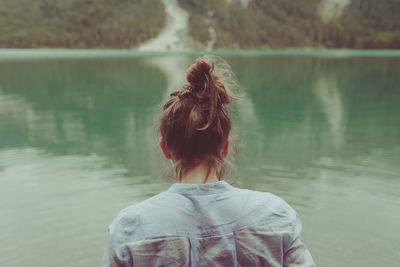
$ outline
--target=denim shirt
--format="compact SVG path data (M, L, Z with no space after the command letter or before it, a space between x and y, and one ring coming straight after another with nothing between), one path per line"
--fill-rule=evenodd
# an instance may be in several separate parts
M304 244L300 240L301 223L295 211L284 201L273 194L236 188L224 181L205 184L189 184L175 183L167 190L153 197L124 209L117 216L109 227L107 233L107 246L104 254L102 266L236 266L315 266L310 253Z

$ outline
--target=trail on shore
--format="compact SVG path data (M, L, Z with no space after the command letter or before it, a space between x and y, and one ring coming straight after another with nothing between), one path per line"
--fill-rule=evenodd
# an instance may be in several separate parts
M177 0L162 0L163 5L164 4L167 17L167 22L165 27L162 31L159 36L139 46L138 50L143 51L155 51L178 50L188 50L189 48L185 43L187 36L186 29L187 31L189 15L188 12L181 8L178 4Z

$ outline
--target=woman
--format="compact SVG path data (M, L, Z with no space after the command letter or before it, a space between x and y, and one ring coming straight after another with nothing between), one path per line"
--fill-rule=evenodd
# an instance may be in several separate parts
M300 239L301 224L295 211L285 202L273 194L235 188L223 180L225 169L224 160L228 154L229 147L231 124L228 105L234 99L228 87L229 81L223 79L231 74L227 68L217 68L211 57L202 57L188 70L187 77L188 84L182 89L173 92L163 108L160 126L160 146L166 158L172 161L176 176L176 182L166 191L144 201L122 210L112 223L108 229L107 246L103 260L103 266L315 266L311 255Z

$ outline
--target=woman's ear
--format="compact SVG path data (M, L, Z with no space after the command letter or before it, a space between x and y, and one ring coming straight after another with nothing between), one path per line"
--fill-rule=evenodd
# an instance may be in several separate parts
M165 138L161 137L159 143L161 149L166 159L167 158L168 160L172 160L172 156L168 149L164 139Z
M222 158L226 158L228 154L229 150L230 141L230 137L228 136L224 143L221 155Z

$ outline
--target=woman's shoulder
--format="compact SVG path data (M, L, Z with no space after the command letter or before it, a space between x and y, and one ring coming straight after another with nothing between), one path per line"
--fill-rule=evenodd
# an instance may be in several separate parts
M137 203L131 205L120 210L116 217L113 220L108 229L109 229L110 234L116 234L119 232L123 232L125 236L132 236L137 233L143 223L145 215L147 215L155 212L155 207L160 203L164 203L163 199L165 198L165 192L161 192L154 196L141 201Z
M265 202L265 201L269 203L270 204L275 204L280 205L284 207L288 207L290 208L289 204L281 197L271 192L248 189L238 188L240 187L234 187L238 194L248 195Z
M251 205L256 208L257 211L267 216L285 219L292 221L296 220L297 213L284 199L278 196L273 193L247 189L242 189L236 188L237 192L242 195L243 199L247 199L247 202Z
M171 223L171 214L174 214L174 210L182 204L185 199L176 194L171 194L167 191L163 191L151 197L137 203L129 206L120 210L118 214L114 219L109 227L109 232L121 233L130 240L136 239L140 239L145 236L152 235L161 232L162 226L168 226L168 223Z
M165 203L165 199L167 196L166 191L163 191L153 196L126 207L120 210L118 214L115 218L113 222L116 221L122 223L128 223L127 220L129 220L129 223L132 223L132 220L138 220L141 215L144 214L154 211L154 207L158 206L163 203Z

